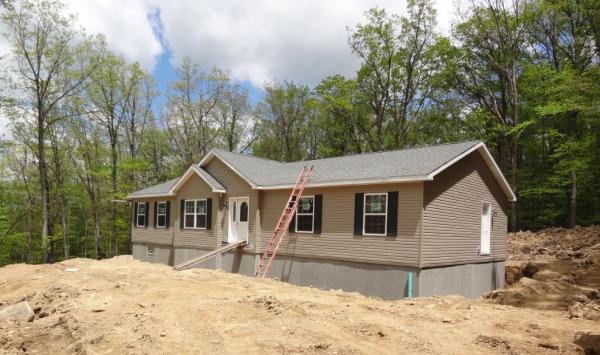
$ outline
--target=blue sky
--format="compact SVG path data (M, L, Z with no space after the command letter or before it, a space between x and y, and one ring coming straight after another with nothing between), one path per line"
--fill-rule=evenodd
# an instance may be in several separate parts
M164 94L170 81L176 78L175 69L184 57L189 57L205 72L215 66L228 71L233 82L247 88L254 102L260 99L264 82L290 80L313 87L324 77L335 74L353 76L360 63L347 46L348 29L364 21L364 12L373 7L385 8L389 13L406 14L406 0L219 0L64 0L69 12L77 15L77 24L89 34L101 33L105 35L109 48L132 62L138 62L155 76L162 95L155 103L156 109L165 103ZM438 15L439 30L447 33L461 0L434 0ZM7 53L9 47L4 39L0 37L0 56ZM6 132L6 118L0 117L0 134Z

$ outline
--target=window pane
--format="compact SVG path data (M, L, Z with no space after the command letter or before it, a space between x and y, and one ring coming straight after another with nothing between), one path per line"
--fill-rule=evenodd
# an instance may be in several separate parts
M137 225L140 226L144 226L145 224L145 215L138 215L137 218Z
M386 213L386 194L380 195L365 195L366 204L365 209L366 213Z
M193 228L194 226L194 215L186 215L185 218L185 227L189 228Z
M248 205L246 202L242 202L240 205L240 222L247 222L248 220Z
M311 215L298 215L297 218L297 226L296 231L301 231L312 232L312 226L313 216Z
M159 215L157 218L157 226L162 227L166 226L166 216L164 215Z
M298 213L313 213L314 203L314 199L311 197L302 197L300 201L299 205L297 209Z
M207 205L207 201L205 200L199 200L201 201L197 201L198 206L197 209L197 213L206 213L207 209L206 207Z
M206 215L202 214L198 214L197 217L197 228L205 228L206 226Z
M166 203L158 203L157 208L157 213L160 214L166 214Z
M138 214L145 214L146 206L146 204L144 203L139 203L138 206Z
M195 201L186 201L185 204L185 212L188 213L194 213L195 211L194 212Z
M365 218L365 233L370 234L385 234L385 215L366 215Z

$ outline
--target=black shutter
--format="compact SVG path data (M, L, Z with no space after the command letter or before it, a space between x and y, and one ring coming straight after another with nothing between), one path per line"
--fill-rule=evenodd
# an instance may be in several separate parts
M293 211L294 214L293 215L291 218L291 220L288 227L288 233L295 233L295 229L296 215L296 211Z
M148 227L149 208L149 202L146 202L145 217L145 227Z
M158 227L157 226L157 203L159 202L155 201L154 203L153 218L154 228Z
M387 236L397 236L397 224L398 208L397 210L398 202L398 194L397 190L392 192L388 192L387 211Z
M357 235L362 235L363 229L363 219L364 197L364 193L356 193L355 196L355 200L354 223L354 234Z
M180 225L180 229L183 229L184 227L184 221L185 201L183 198L181 201L181 205L179 213Z
M166 204L166 222L165 227L168 228L169 228L170 224L170 201L167 201Z
M133 208L133 215L132 224L135 228L137 225L137 216L138 202L135 202Z
M206 229L211 229L212 227L212 198L208 198L207 201L207 206L206 225Z
M323 195L321 194L317 194L316 196L315 194L314 207L314 224L313 229L315 234L320 234L321 232L322 218L322 201Z

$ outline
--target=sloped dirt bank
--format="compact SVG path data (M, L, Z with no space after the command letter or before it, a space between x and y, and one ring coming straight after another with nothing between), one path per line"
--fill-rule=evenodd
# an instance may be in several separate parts
M0 269L0 308L26 300L36 314L32 322L0 322L0 354L98 354L270 353L385 354L413 353L428 354L453 354L580 353L593 348L599 322L582 318L570 319L563 311L520 308L458 297L430 298L389 302L338 291L327 291L295 286L271 280L259 280L218 271L197 269L177 272L166 266L137 262L125 256L101 261L78 259L52 265L12 265Z

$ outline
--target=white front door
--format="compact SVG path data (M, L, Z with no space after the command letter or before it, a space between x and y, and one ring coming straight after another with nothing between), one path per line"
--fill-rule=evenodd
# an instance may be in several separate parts
M231 242L242 240L248 241L248 231L249 209L249 198L229 198L229 226L228 241Z
M481 219L481 236L480 251L480 255L489 255L490 253L491 230L492 214L492 209L490 203L483 203Z

